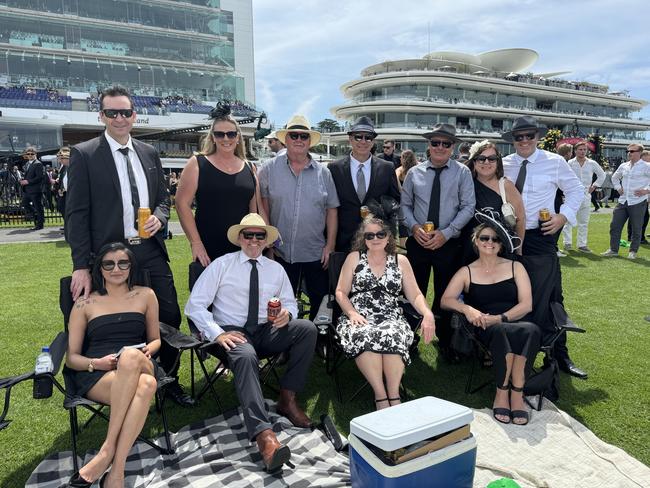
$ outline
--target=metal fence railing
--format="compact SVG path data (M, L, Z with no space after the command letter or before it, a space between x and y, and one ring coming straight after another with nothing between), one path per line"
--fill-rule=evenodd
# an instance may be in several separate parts
M26 208L22 206L23 191L21 186L15 177L7 172L0 173L0 227L22 227L33 223L33 212L32 208ZM44 191L42 197L45 220L45 225L52 224L63 224L63 217L57 209L56 200L56 195L54 191Z

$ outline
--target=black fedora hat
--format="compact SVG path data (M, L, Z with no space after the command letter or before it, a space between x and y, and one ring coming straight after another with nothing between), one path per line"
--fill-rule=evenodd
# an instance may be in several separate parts
M544 137L548 131L548 128L544 126L539 124L535 118L531 116L523 116L516 119L513 123L512 129L502 134L503 139L508 142L513 142L514 138L514 133L517 132L533 130L537 131L539 138Z
M432 130L421 135L426 139L430 139L435 136L444 137L449 139L453 142L457 142L461 140L456 137L456 128L450 124L441 123L434 125Z
M369 117L365 116L360 116L350 128L350 130L346 133L349 135L362 132L370 133L376 136L377 134L375 131L372 121Z

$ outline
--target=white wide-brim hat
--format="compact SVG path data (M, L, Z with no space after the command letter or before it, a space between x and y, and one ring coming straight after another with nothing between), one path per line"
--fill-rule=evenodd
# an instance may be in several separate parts
M321 141L321 133L312 129L308 119L301 115L294 115L289 121L284 129L279 129L276 136L282 143L286 145L286 136L289 132L302 133L308 133L310 136L310 147L316 146Z
M238 239L238 237L241 231L247 228L262 228L267 232L266 244L272 244L278 239L279 233L277 228L266 224L261 216L256 213L250 213L244 216L239 224L232 225L227 232L227 237L230 242L235 245L240 246Z

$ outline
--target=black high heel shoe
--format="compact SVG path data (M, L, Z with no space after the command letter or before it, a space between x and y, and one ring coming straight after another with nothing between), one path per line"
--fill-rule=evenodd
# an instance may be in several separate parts
M511 415L512 420L514 425L523 426L529 424L529 415L528 411L524 410L512 410ZM522 393L523 398L523 387L516 387L512 385L510 390L518 393ZM526 420L523 422L514 422L515 419L521 419Z
M94 481L88 481L81 476L77 470L71 477L68 482L66 486L72 488L90 488Z
M511 415L512 413L510 409L502 407L493 407L493 415L496 420L501 423L506 424L510 424ZM498 389L506 391L510 389L510 385L499 386L497 385ZM497 417L497 415L501 416L508 417L507 421L502 420Z
M100 488L104 488L104 484L107 476L109 472L110 471L106 471L101 477L99 481L99 486Z

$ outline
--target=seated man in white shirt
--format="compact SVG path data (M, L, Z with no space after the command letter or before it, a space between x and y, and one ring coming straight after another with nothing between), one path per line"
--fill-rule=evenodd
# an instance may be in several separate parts
M213 261L197 280L185 309L185 314L192 320L207 339L214 342L227 356L250 440L255 439L268 472L276 470L290 459L290 449L278 442L267 414L258 376L258 357L266 357L288 350L289 359L286 371L280 381L281 389L276 411L286 417L296 426L306 428L311 427L311 421L296 403L295 394L303 389L314 352L318 329L308 320L293 319L297 307L291 284L282 266L262 255L263 250L278 239L278 229L268 226L258 214L247 214L240 223L229 228L227 235L229 241L241 247L241 251L227 254ZM280 311L272 321L267 320L267 304L272 297L278 297L281 302ZM212 304L212 311L207 310Z

